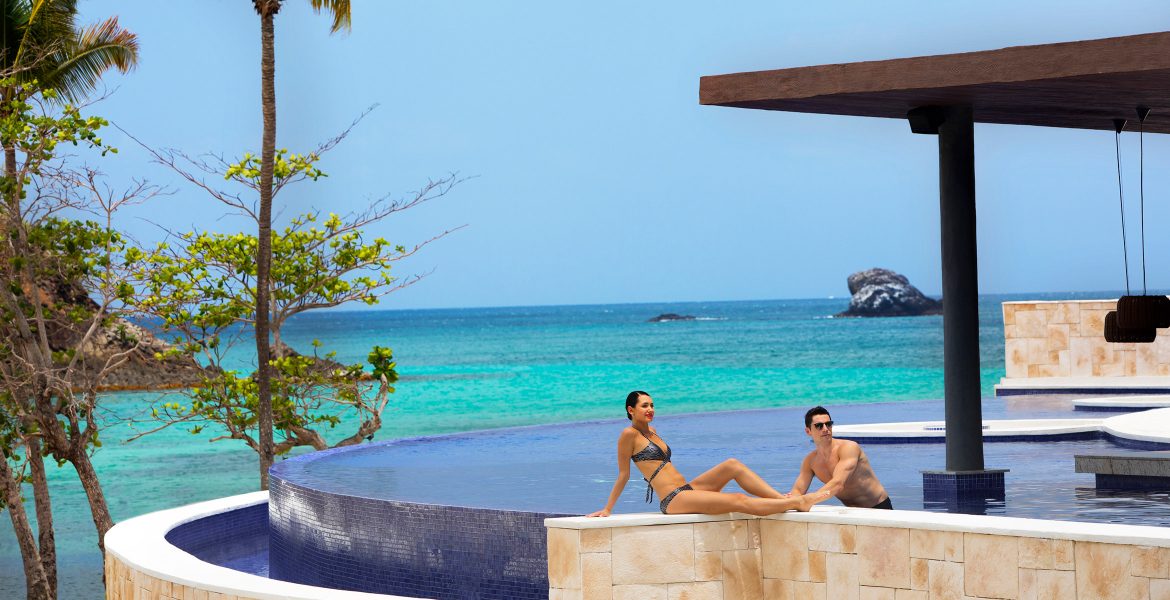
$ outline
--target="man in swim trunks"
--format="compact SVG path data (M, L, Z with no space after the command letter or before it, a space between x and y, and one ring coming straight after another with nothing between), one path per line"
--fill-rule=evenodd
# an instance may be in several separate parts
M802 462L800 472L789 494L798 495L807 492L814 475L824 483L821 489L837 497L845 506L884 509L893 509L892 504L886 491L877 478L867 456L856 442L834 439L831 416L825 408L818 406L807 411L805 418L805 431L816 445L815 450L807 455Z

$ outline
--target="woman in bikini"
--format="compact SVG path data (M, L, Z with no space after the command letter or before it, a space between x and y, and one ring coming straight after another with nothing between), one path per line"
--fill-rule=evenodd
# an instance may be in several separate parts
M604 509L586 515L590 517L609 516L629 478L629 465L632 460L648 483L647 503L655 492L660 499L660 511L665 514L718 514L734 512L763 516L792 510L807 511L815 504L829 498L828 492L791 496L778 492L738 460L730 458L688 482L670 462L671 449L650 425L654 415L653 399L644 391L634 391L629 394L626 401L627 418L631 420L631 426L624 429L618 439L618 456L619 474ZM749 494L727 493L721 491L733 479Z

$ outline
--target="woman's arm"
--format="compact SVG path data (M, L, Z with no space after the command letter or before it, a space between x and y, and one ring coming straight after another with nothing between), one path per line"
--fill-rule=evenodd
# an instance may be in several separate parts
M631 428L626 428L619 437L617 450L618 466L618 475L605 506L602 510L585 515L589 517L602 517L609 516L629 479L629 468L632 451L632 441L637 433Z

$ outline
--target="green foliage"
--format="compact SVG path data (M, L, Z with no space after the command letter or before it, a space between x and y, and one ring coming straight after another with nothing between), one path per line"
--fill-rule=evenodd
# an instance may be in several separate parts
M232 342L245 338L240 333L253 325L255 313L258 238L252 234L194 231L179 235L176 244L161 244L150 253L125 252L127 262L137 265L144 292L137 306L159 317L164 329L175 334L183 352L199 352L206 363L218 366ZM370 239L361 231L367 220L309 213L293 217L287 227L271 232L272 264L269 291L273 335L278 339L282 325L299 312L356 302L372 305L397 285L391 273L392 263L406 255L408 250L381 237ZM365 422L380 423L380 414L398 376L391 349L374 346L365 364L340 365L332 354L316 356L319 342L313 342L314 356L276 356L269 362L273 369L272 396L274 427L286 440L276 447L283 454L296 445L319 445L316 430L336 428L344 413L355 413ZM154 417L166 423L185 423L193 433L202 433L210 422L227 429L227 438L243 439L256 449L258 386L250 374L219 370L190 394L188 404L169 402L157 407ZM317 155L278 151L275 176L280 180L317 179L325 175L316 165ZM258 185L259 159L247 153L242 159L226 168L225 179Z
M10 98L0 105L0 146L13 149L26 158L15 180L6 173L0 173L0 194L7 198L14 194L20 200L27 194L25 189L35 177L42 175L44 166L54 158L61 144L98 149L103 156L109 153L116 153L117 149L104 143L97 131L109 123L101 117L82 115L77 107L67 104L56 110L50 110L46 104L57 99L56 91L49 89L41 90L35 80L21 84L12 78L0 79L0 89L10 90Z
M278 149L275 154L273 177L278 180L286 179L299 175L306 177L314 181L326 175L314 165L319 156L312 153L306 155L290 154L287 149ZM259 158L250 153L245 153L241 160L229 166L224 175L225 180L237 180L259 186L261 162Z

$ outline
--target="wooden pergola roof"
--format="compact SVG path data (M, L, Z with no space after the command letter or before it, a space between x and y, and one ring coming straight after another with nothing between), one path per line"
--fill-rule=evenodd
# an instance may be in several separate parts
M1091 129L1113 129L1112 118L1128 119L1127 130L1137 130L1136 106L1140 104L1153 108L1144 126L1147 132L1170 133L1170 32L1155 33L1085 41L1004 48L998 50L707 76L700 79L700 104L809 113L895 118L903 119L911 108L936 105L970 105L976 122Z

